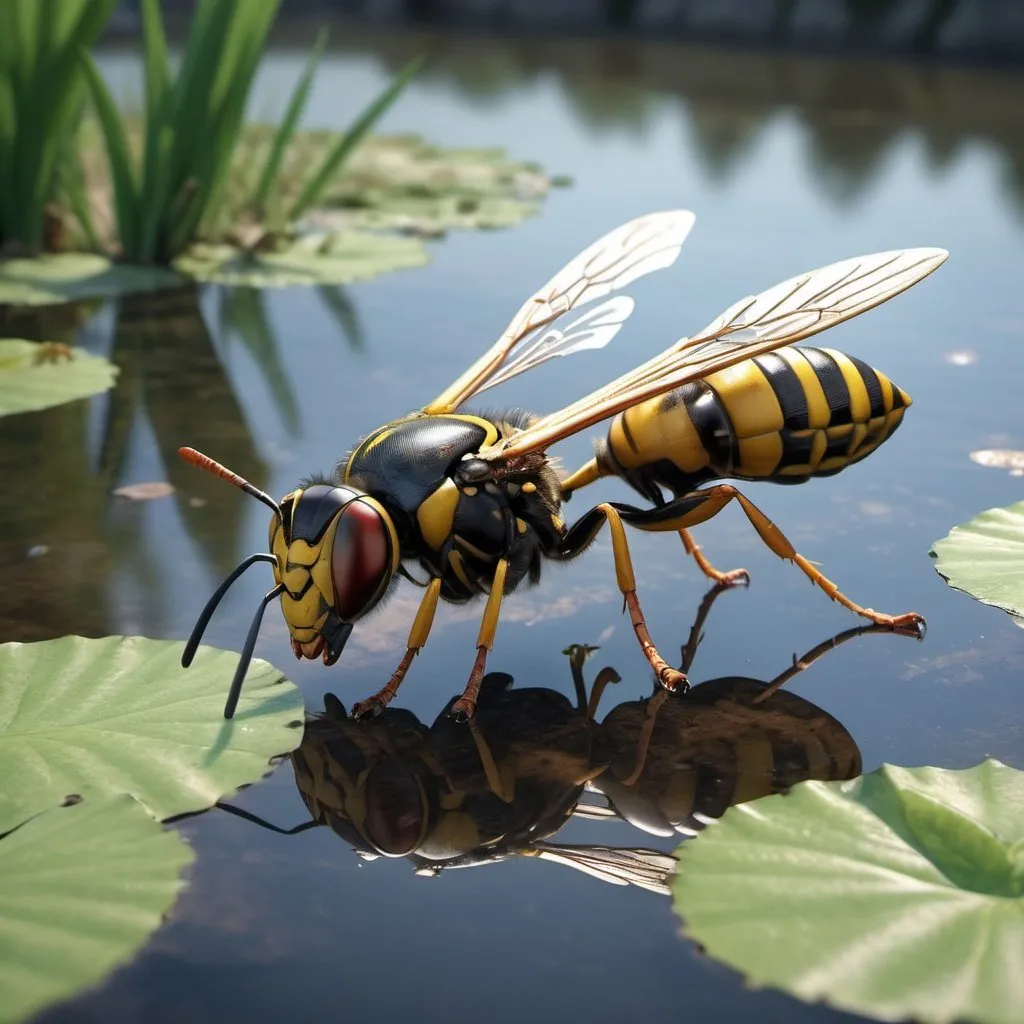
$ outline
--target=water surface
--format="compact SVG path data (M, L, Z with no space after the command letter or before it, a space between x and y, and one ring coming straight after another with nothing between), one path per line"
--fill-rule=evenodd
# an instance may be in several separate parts
M925 642L877 634L850 640L787 685L845 727L868 771L885 762L964 767L991 756L1024 768L1019 689L1024 636L1006 616L949 589L931 568L930 543L981 510L1020 499L1021 480L971 463L968 452L983 447L1024 448L1020 401L1024 377L1024 179L1023 80L997 73L744 55L599 41L563 46L464 38L437 43L432 67L387 118L386 131L417 131L444 145L499 145L575 182L551 195L540 216L511 231L457 234L432 247L432 264L343 290L358 329L345 331L318 294L297 290L257 295L209 289L81 313L77 342L118 360L122 376L110 396L0 422L0 469L9 493L0 511L3 639L32 640L69 633L183 638L216 581L242 556L267 544L264 507L177 462L175 448L192 443L279 496L308 473L327 471L362 433L431 399L503 329L521 301L572 255L606 230L645 211L682 206L696 211L697 225L675 267L636 284L637 313L610 349L550 364L494 393L494 401L546 411L575 399L703 324L736 299L798 272L850 255L909 245L944 245L953 255L933 279L821 339L879 367L915 398L899 434L860 466L803 487L750 486L748 493L855 601L894 612L917 610L929 619ZM284 837L218 811L179 824L198 852L189 888L143 954L94 992L44 1016L47 1021L285 1019L312 1014L366 1020L493 1021L707 1017L728 1021L827 1021L844 1015L744 988L740 980L681 941L667 898L529 857L421 878L404 859L364 861L326 827ZM524 687L574 693L565 647L599 643L585 676L613 665L622 681L605 692L600 713L650 694L650 679L617 596L607 539L570 567L549 569L539 589L509 599L489 666ZM768 681L821 641L857 623L762 546L739 511L731 508L699 531L706 553L723 568L748 567L753 583L716 601L690 674L694 682L738 675ZM269 612L256 652L289 673L315 711L329 690L348 706L379 687L399 661L418 595L407 589L355 634L336 668L292 660L281 615ZM671 661L685 640L707 586L672 536L630 538L650 631ZM308 123L340 127L428 37L352 38L324 62ZM463 684L473 659L479 609L443 610L398 702L428 727ZM287 829L309 818L288 764L232 802ZM268 580L254 570L229 595L206 637L212 645L238 648ZM261 71L253 112L276 116L303 63L304 49L282 42ZM555 841L673 849L677 842L619 822L569 821ZM179 488L174 499L130 505L109 496L117 485L161 478ZM27 336L69 336L76 324L46 314L18 325ZM138 75L133 58L111 51L103 69L125 91ZM254 345L236 327L261 302L272 332ZM577 437L558 450L569 468L589 456L590 437ZM594 495L630 499L611 482Z

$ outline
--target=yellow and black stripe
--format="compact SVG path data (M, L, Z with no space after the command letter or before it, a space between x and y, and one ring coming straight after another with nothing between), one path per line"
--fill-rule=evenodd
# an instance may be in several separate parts
M606 441L598 445L597 458L563 484L567 493L603 475L620 475L648 497L660 500L659 484L680 495L709 480L723 478L799 483L812 477L832 475L868 455L897 429L911 398L883 374L858 359L832 349L789 347L746 361L626 410L613 420Z

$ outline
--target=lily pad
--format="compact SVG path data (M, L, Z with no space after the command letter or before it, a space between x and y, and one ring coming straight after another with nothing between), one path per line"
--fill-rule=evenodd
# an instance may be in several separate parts
M201 647L191 669L180 668L182 643L133 637L82 638L72 636L34 643L0 644L0 834L71 795L109 795L130 793L158 819L205 809L220 797L267 774L271 757L292 751L302 739L303 702L297 689L266 661L252 661L235 719L223 720L223 700L237 663L237 653Z
M184 884L179 874L194 855L176 832L162 829L138 802L126 795L46 810L0 840L0 1023L22 1020L96 982L129 958L159 926Z
M709 954L744 973L753 984L779 988L806 1001L821 1000L842 1009L892 1021L910 1019L939 1024L959 1020L998 1024L1019 1024L1024 989L1024 773L992 760L965 771L885 766L856 780L836 783L805 782L790 791L733 807L677 852L680 862L674 886L676 906L688 935L699 941Z
M116 366L105 359L80 350L60 345L43 344L17 339L2 339L0 343L0 416L39 410L101 393L112 387L118 371Z
M360 232L333 232L324 234L308 234L273 251L243 250L228 244L196 244L175 262L175 268L199 281L233 286L271 287L343 284L372 278L391 271L425 265L429 257L423 242L418 239Z
M93 298L106 298L137 292L153 291L181 286L183 280L172 271L161 267L118 264L100 255L87 253L61 253L30 258L12 259L0 262L0 305L48 305Z
M937 558L936 569L949 584L982 602L1006 610L1019 623L1024 614L1024 501L1005 508L990 509L966 523L954 528L947 537L934 543L932 554Z

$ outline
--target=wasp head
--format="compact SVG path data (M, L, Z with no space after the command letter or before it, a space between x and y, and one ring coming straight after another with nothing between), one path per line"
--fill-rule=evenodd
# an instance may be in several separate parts
M256 613L243 647L225 706L225 719L233 716L266 606L279 596L296 658L321 656L325 664L333 664L341 654L355 621L368 613L385 595L400 563L400 548L394 525L386 510L370 496L352 487L315 481L285 496L280 503L222 465L189 447L178 452L189 463L221 477L266 504L273 512L270 528L271 552L252 554L227 576L208 601L195 625L182 655L182 666L190 666L203 634L221 598L246 569L258 561L272 564L276 586L265 595Z
M387 591L399 563L399 546L393 522L380 504L364 493L350 486L315 483L288 494L280 501L281 516L274 516L269 527L275 579L281 588L281 606L296 658L321 658L326 665L334 664L340 655L355 621L371 611Z

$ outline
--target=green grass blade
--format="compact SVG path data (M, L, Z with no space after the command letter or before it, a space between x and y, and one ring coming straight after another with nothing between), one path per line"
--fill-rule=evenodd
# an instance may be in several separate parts
M196 17L202 14L212 26L206 35L196 40L194 52L185 56L194 69L192 81L184 82L175 116L176 136L175 140L176 172L172 192L181 212L168 227L165 258L172 258L194 239L205 213L216 199L235 149L253 78L280 0L249 0L244 4L213 3L207 6L200 0ZM196 110L198 102L202 118L183 117L183 112ZM179 75L180 86L185 75Z
M81 62L90 93L104 136L114 192L114 203L119 233L125 253L134 255L137 236L137 195L128 146L121 122L111 94L90 55L83 51L81 55Z
M418 73L425 59L421 56L408 63L383 93L364 110L324 160L319 170L306 184L289 212L289 216L292 221L296 220L315 204L336 173L358 144L395 101L412 78Z
M260 216L264 215L271 190L277 180L286 150L291 141L308 99L315 73L327 41L328 33L326 27L319 32L301 77L295 88L285 115L275 134L269 154L253 196L253 202Z
M173 136L166 122L165 107L171 84L171 77L165 33L158 0L142 0L141 13L144 51L145 87L145 135L139 194L139 237L137 257L143 262L150 262L155 255L158 231L162 210L160 198L164 193L169 172L167 158Z
M68 146L62 158L62 186L71 208L80 225L89 247L94 251L102 251L103 247L94 226L84 186L84 177L79 156L73 144Z

